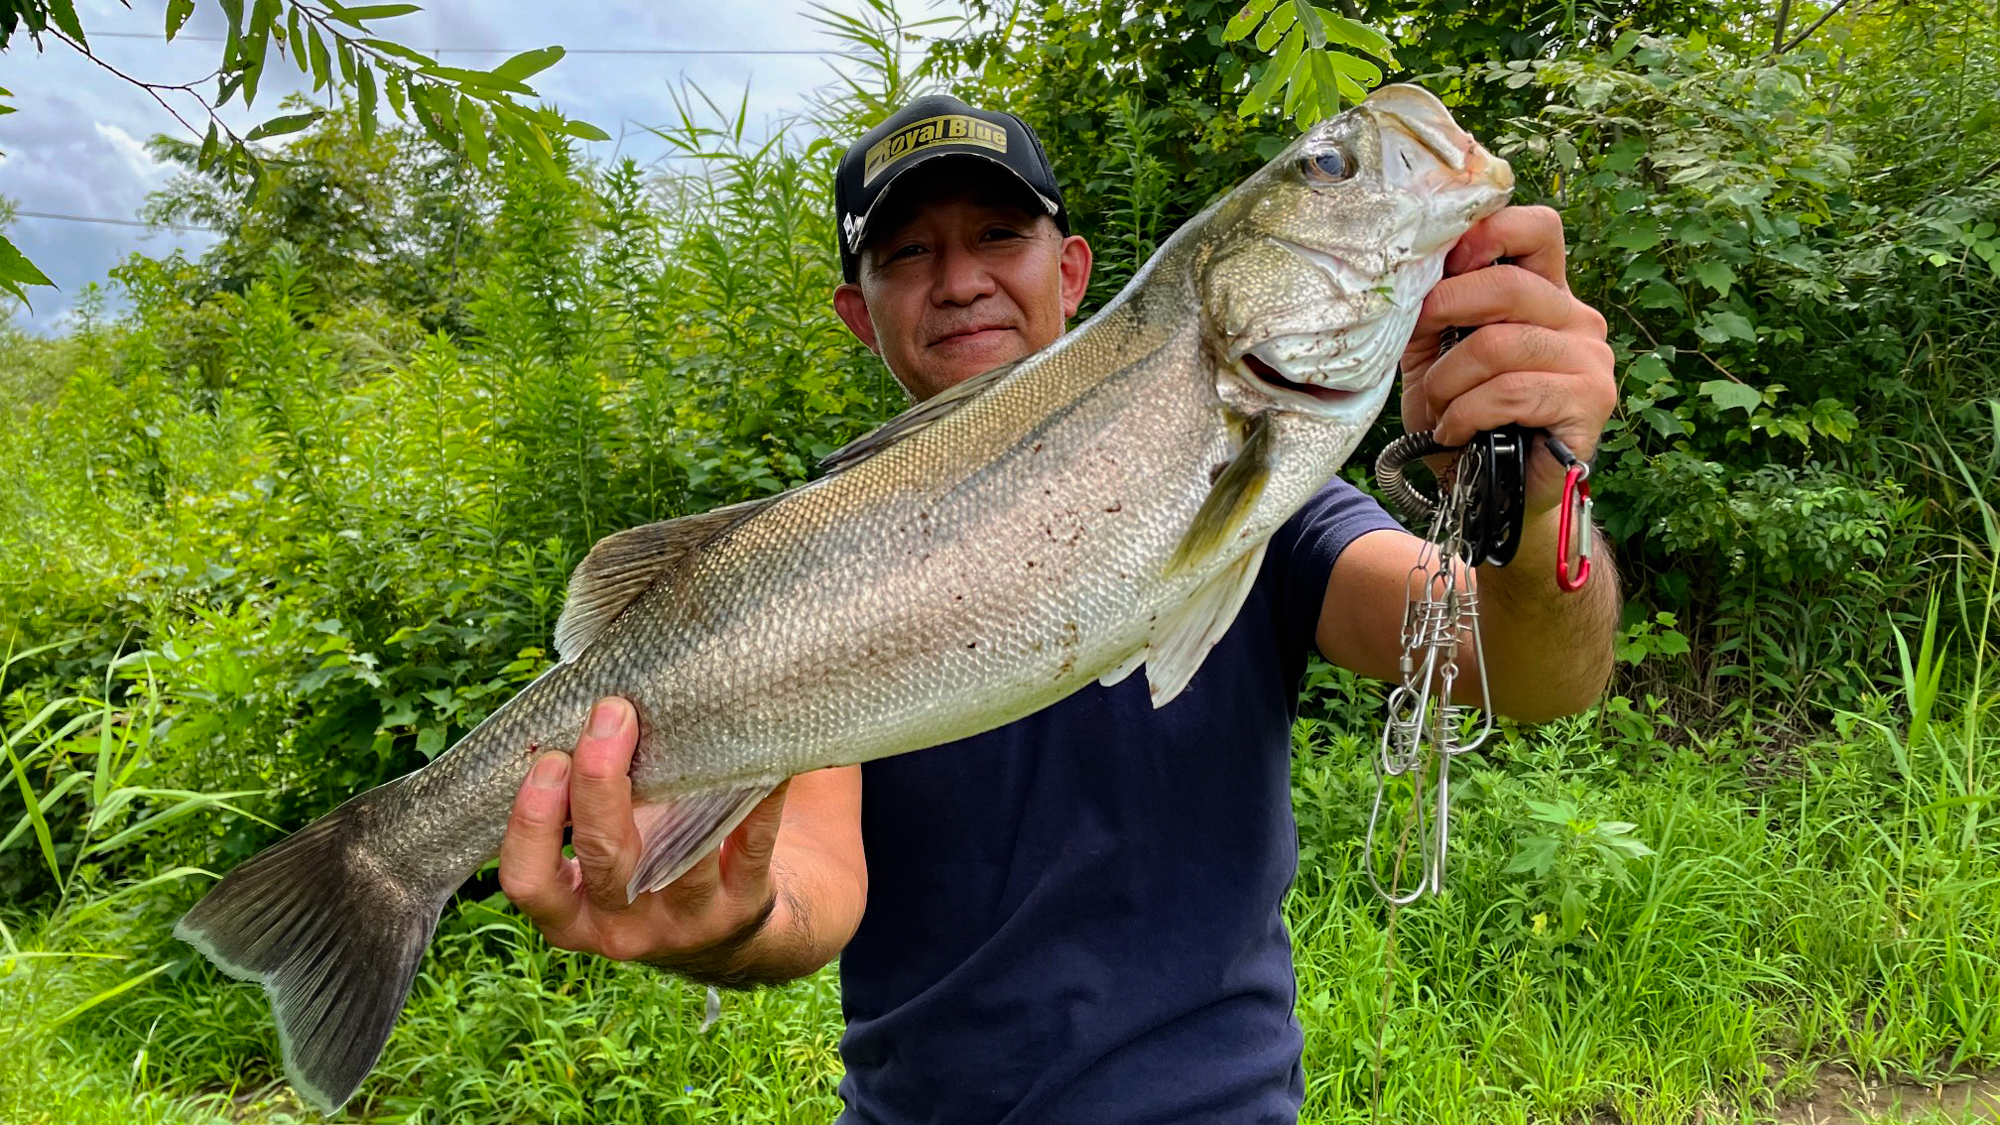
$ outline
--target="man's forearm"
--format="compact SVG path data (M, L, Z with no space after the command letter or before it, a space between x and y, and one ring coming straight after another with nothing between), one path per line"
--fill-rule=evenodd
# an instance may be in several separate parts
M1582 711L1601 695L1613 665L1613 645L1621 604L1618 577L1605 542L1592 527L1592 558L1590 580L1577 592L1562 592L1556 581L1558 510L1551 510L1523 528L1522 543L1513 561L1506 567L1481 566L1476 571L1482 616L1481 633L1489 688L1495 711L1525 721L1538 721Z

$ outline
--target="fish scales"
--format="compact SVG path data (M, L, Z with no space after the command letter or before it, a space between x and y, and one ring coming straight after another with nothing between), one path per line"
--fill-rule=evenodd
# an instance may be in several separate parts
M631 774L644 850L631 892L657 888L695 862L786 776L940 745L1026 716L1093 682L1114 682L1142 663L1156 707L1178 695L1235 615L1273 530L1332 478L1388 398L1396 356L1456 237L1504 203L1512 174L1457 127L1437 99L1414 87L1389 87L1306 136L1175 234L1100 314L1036 355L947 391L833 457L829 476L773 498L608 536L577 569L556 638L562 660L424 769L358 797L229 873L175 930L232 975L262 982L274 1005L288 1077L308 1100L329 1111L348 1100L381 1053L445 900L498 850L515 793L540 754L572 747L594 700L615 693L633 701L642 731Z

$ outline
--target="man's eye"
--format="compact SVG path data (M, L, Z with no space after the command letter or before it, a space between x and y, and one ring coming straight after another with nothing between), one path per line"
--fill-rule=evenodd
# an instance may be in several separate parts
M995 228L987 231L985 237L989 239L999 239L1004 240L1022 238L1021 233L1009 228Z
M916 244L905 244L892 251L887 257L886 261L895 261L914 256L922 252L922 247Z

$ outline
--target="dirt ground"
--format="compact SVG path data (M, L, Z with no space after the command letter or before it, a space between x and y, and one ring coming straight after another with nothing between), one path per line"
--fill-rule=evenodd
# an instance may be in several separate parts
M1903 1083L1871 1084L1829 1069L1822 1072L1812 1095L1783 1104L1774 1117L1780 1125L1900 1125L1919 1122L1957 1125L2000 1120L2000 1074L1979 1075L1930 1086Z

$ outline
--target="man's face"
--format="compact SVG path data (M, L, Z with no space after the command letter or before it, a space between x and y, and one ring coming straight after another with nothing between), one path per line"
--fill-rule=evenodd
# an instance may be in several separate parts
M1031 201L992 182L1006 174L968 161L940 160L905 174L870 224L873 230L859 255L859 283L842 284L835 294L836 309L855 335L881 356L914 398L923 400L972 376L1023 357L1058 339L1080 303L1088 278L1091 251L1081 237L1064 237L1045 213L1024 209Z

